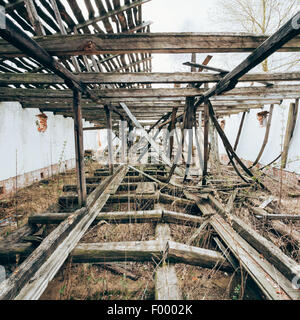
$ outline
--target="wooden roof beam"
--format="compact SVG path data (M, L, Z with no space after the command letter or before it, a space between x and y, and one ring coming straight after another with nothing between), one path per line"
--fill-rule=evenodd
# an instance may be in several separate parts
M211 83L220 81L223 77L219 74L215 74L192 72L156 73L115 73L100 73L93 72L89 73L73 74L79 77L82 83L86 84L134 84L138 83L145 84L162 84L185 83ZM0 84L4 85L15 84L47 84L51 85L56 84L64 84L64 80L60 77L54 74L38 73L34 74L30 73L0 73ZM300 81L300 72L290 72L286 73L259 73L247 74L240 78L238 82L273 81ZM120 68L120 70L126 68L124 67Z
M216 34L206 33L135 33L133 34L104 34L52 35L44 37L34 37L34 40L45 50L51 55L56 56L66 56L110 54L122 54L146 52L147 53L208 53L213 52L217 53L232 52L252 52L269 38L265 36L259 36L251 34L238 34L218 33ZM300 37L296 37L299 33L294 29L290 32L293 36L288 38L283 45L279 45L280 41L273 46L280 52L300 52ZM13 57L24 56L27 54L1 40L0 45L0 57Z

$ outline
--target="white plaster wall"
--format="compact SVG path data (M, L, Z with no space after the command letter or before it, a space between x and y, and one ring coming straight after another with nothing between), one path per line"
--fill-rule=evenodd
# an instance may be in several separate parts
M56 164L60 161L75 159L73 119L60 116L55 116L50 112L45 113L48 117L48 127L46 132L42 133L38 132L36 124L37 116L41 112L37 109L23 109L18 102L1 102L0 108L0 181L19 175L47 167ZM84 145L85 149L97 150L97 131L91 131L88 133L84 134ZM84 121L83 126L89 127L94 125Z
M260 127L259 123L256 116L258 112L263 111L260 109L252 109L246 116L237 151L238 156L246 160L254 161L258 155L264 139L266 127ZM286 100L280 106L275 104L268 143L262 156L259 162L264 165L269 163L279 156L284 139L288 114L289 106L292 101ZM298 113L298 119L293 137L290 146L288 157L288 164L285 170L292 172L300 173L300 149L299 145L300 137L300 116ZM225 118L226 121L225 132L233 147L237 134L242 116L242 113ZM226 154L222 141L219 139L220 154ZM270 106L266 106L264 110L269 111Z

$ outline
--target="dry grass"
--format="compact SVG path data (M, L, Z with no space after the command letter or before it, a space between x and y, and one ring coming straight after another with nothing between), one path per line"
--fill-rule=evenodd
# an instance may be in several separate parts
M69 260L51 282L46 290L40 299L43 300L140 300L153 299L154 285L153 275L154 269L153 264L125 263L121 265L126 268L139 277L137 281L129 280L125 275L121 276L104 269L99 264L71 264Z

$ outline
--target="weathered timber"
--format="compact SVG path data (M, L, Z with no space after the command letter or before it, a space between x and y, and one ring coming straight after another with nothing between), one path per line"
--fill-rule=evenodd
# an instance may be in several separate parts
M281 235L290 239L291 242L295 244L298 248L299 250L300 246L300 232L296 230L295 226L291 225L287 225L284 223L280 221L276 221L271 220L269 223L270 227L280 234Z
M188 153L186 167L185 173L183 182L184 180L185 182L189 174L189 171L190 165L192 161L193 139L193 126L195 119L195 114L194 105L195 99L192 97L187 97L186 100L185 114L184 115L183 127L184 135L187 131L188 135Z
M113 103L118 104L118 101L130 104L129 102L143 99L143 101L147 101L146 97L150 101L175 101L183 103L185 97L194 97L201 96L205 93L205 89L187 87L189 88L149 88L145 89L141 88L120 88L114 89L108 88L88 90L88 93L96 97L94 104L100 103L98 105ZM225 92L221 95L223 96L215 97L210 101L220 101L233 100L237 101L242 100L259 100L274 99L279 100L283 98L299 98L299 85L296 84L292 85L278 85L271 87L256 86L246 87L238 87L233 89L229 92ZM17 99L13 101L22 101L22 99L39 98L43 98L47 101L53 99L63 99L68 102L73 98L73 94L72 90L65 90L43 89L34 88L30 89L14 88L1 88L0 93L1 100L12 98ZM174 107L170 103L170 108ZM232 98L233 95L235 99Z
M1 243L0 246L0 264L4 265L9 264L18 264L22 262L31 254L35 247L30 243L11 243L13 244L7 243Z
M99 213L94 220L94 224L98 223L101 221L105 221L111 224L143 223L150 223L154 222L169 223L183 225L198 226L202 223L203 219L200 217L173 211L165 210L152 210L148 211L140 211L118 212L109 212ZM36 224L59 224L67 218L73 214L65 211L65 213L50 213L36 214L29 216L28 223L33 225Z
M256 213L256 217L261 218L268 220L275 220L292 221L299 221L300 219L300 215L282 214L267 214L267 213L262 215L261 213L257 214ZM288 232L287 234L289 234Z
M58 35L53 35L45 37L35 37L34 40L45 50L51 55L56 56L71 56L86 55L113 54L138 53L142 52L153 53L185 53L232 52L251 52L262 44L265 46L271 42L265 43L269 38L265 36L233 34L177 33L155 33L115 34L101 34ZM276 33L276 50L283 52L299 51L299 38L292 39L300 33L294 27L291 31L291 19L289 25L285 25L283 30ZM21 51L2 41L0 43L0 57L19 57L25 55ZM283 38L286 34L290 37ZM284 30L285 34L281 36ZM286 40L283 43L282 39Z
M267 260L274 264L274 265L287 279L292 280L296 275L296 269L297 263L290 258L285 255L280 249L271 242L266 239L260 235L244 222L240 219L230 214L224 209L222 205L218 200L211 196L208 197L211 203L220 213L229 217L231 222L232 226L236 232L253 246L258 252L262 253Z
M108 150L108 157L109 171L112 176L114 170L113 167L113 151L112 132L112 123L111 112L108 106L104 106L106 116L107 128L107 132Z
M244 123L246 115L246 112L243 112L242 118L240 123L238 131L235 142L233 150L236 151L237 149L240 138L242 131L242 130Z
M296 103L291 103L289 110L288 118L287 123L285 136L282 154L281 157L281 168L283 169L286 167L289 149L290 143L293 136L296 125L297 118L299 105L299 98L298 100L297 98Z
M48 68L58 75L64 79L69 88L74 89L82 90L82 85L78 79L78 77L74 75L68 70L59 63L44 49L40 47L37 43L18 27L7 17L6 18L2 12L1 15L1 19L6 19L6 29L0 29L0 36L6 40L1 43L6 47L7 41L12 45L7 45L14 48L18 48L23 55L27 55L33 58L47 68Z
M74 125L75 150L76 158L76 165L77 185L78 201L79 207L85 206L87 197L86 185L85 176L84 151L83 140L83 133L82 112L80 103L81 101L81 93L74 89L73 98Z
M155 183L151 182L145 182L143 183L139 183L136 190L136 194L154 194L156 189L156 187Z
M221 217L216 215L211 218L210 223L214 229L222 239L236 258L239 260L241 264L257 284L265 295L267 299L274 300L284 300L293 299L298 300L300 295L298 290L293 289L291 283L277 270L267 261L246 241Z
M166 248L164 243L151 240L153 241L137 242L126 242L104 243L92 243L88 244L86 243L80 244L75 248L71 254L72 256L72 261L75 263L107 262L134 261L159 261L162 255Z
M187 199L185 199L170 195L160 192L159 193L159 200L160 202L169 204L172 203L173 205L184 206L182 207L188 206L192 206L196 204L194 202Z
M172 263L184 263L209 268L213 268L218 264L222 270L230 270L231 268L222 255L215 251L189 246L171 241L165 241L151 240L141 242L137 241L129 242L97 243L86 243L78 244L76 248L72 251L72 260L74 263L109 262L125 261L158 262L164 257Z
M190 246L172 241L168 241L168 261L176 263L185 263L191 265L200 266L208 268L215 268L223 270L231 270L231 266L227 263L225 259L220 252L205 249L197 247Z
M176 273L175 266L169 263L165 263L165 259L165 257L156 268L155 277L155 300L181 300L182 296L179 289L178 279ZM168 224L161 223L157 225L155 230L156 240L160 242L172 240L171 235L171 230ZM161 208L160 204L155 205L156 210Z
M113 73L109 72L105 73L90 72L90 73L73 74L79 76L83 84L133 84L137 83L146 84L179 83L198 83L217 82L221 80L222 76L215 74L192 72L153 73L145 73L141 72L137 73ZM64 80L60 77L54 74L36 73L35 74L29 73L24 74L12 73L0 73L0 84L8 84L64 84ZM286 73L260 73L246 74L238 80L241 82L250 82L267 80L270 81L300 81L300 72L288 72Z
M206 186L206 181L208 172L208 168L209 148L208 138L209 130L209 108L208 104L205 104L204 107L204 139L203 143L204 143L203 149L204 154L203 156L204 160L203 164L202 183L202 185Z

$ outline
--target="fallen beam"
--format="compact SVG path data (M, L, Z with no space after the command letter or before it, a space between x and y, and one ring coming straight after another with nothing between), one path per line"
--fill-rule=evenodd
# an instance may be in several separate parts
M129 261L144 262L158 262L165 257L166 261L173 263L182 263L211 268L218 266L223 270L231 270L231 268L222 255L218 252L201 248L189 246L171 241L162 241L152 240L150 241L144 241L104 243L83 243L78 245L72 252L72 260L74 263L111 262Z
M216 199L213 196L209 195L209 199L211 204L223 215L229 216L234 230L253 246L256 250L264 255L267 260L274 264L274 265L287 279L292 280L297 274L296 269L297 263L290 258L285 255L280 249L271 242L266 239L260 235L244 222L240 219L234 216L229 214L223 207L221 203Z

